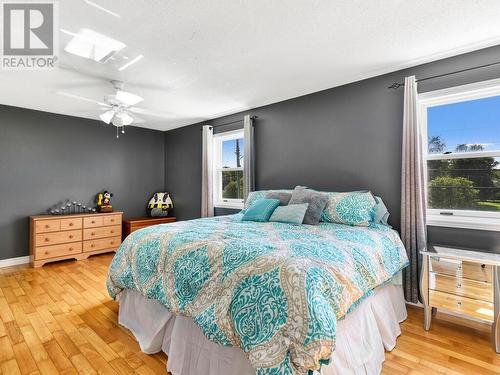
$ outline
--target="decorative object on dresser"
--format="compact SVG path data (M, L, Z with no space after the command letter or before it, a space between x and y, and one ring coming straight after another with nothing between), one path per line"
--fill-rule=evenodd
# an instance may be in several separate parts
M113 212L113 208L110 201L111 201L111 197L113 197L113 193L110 192L106 190L105 190L97 194L97 202L98 212L105 213Z
M169 213L169 209L173 207L173 203L168 193L169 192L156 192L153 196L148 203L147 211L149 216L154 217L167 217Z
M115 251L121 243L122 229L121 225L123 213L119 212L105 214L101 213L59 216L47 215L30 217L30 262L33 267L39 267L49 262L67 259L85 259L92 255L108 252Z
M62 215L94 213L96 212L96 208L91 207L87 207L87 206L80 202L73 201L73 202L68 201L62 204L60 203L52 207L47 210L51 215Z
M424 329L429 331L431 324L431 319L438 309L444 309L453 313L477 319L492 324L492 345L495 352L500 353L500 328L499 324L500 304L500 254L446 247L434 246L429 246L426 251L422 251L423 261L420 285L422 301L424 305Z
M128 219L123 221L123 233L125 238L131 233L137 230L154 225L161 224L171 223L176 221L176 217L142 217L140 218L134 218Z

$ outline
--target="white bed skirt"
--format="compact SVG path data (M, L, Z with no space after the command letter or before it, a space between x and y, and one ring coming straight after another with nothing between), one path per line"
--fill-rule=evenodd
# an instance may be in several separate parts
M119 323L132 331L138 341L142 351L149 354L156 353L161 350L168 355L167 368L173 375L255 375L254 371L244 352L240 348L224 347L207 340L191 318L173 315L157 302L145 298L134 290L126 290L119 295ZM372 375L379 374L384 360L384 349L391 351L396 343L396 339L401 333L399 323L406 319L407 315L402 286L390 284L377 289L373 295L364 300L356 310L338 323L336 348L333 354L330 364L322 366L321 375Z

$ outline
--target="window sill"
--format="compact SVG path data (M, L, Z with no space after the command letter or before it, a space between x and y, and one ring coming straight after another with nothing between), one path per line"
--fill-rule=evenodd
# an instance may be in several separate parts
M216 203L215 205L214 203L214 208L233 209L237 210L241 210L244 208L244 204L242 202L241 204L235 203Z
M470 229L492 231L500 231L500 218L494 218L458 216L434 215L427 215L427 225L430 226L449 227L453 228Z

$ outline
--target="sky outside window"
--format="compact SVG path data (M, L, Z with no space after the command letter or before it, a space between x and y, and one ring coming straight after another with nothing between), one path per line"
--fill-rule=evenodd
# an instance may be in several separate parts
M428 108L428 138L439 136L445 146L443 152L457 152L457 146L462 144L469 145L481 145L484 151L500 150L500 96L491 97L451 104L432 107Z

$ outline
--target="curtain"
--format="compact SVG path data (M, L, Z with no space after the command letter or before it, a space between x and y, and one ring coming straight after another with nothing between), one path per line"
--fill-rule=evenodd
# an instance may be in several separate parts
M204 125L202 128L202 182L201 213L201 217L209 217L214 216L213 195L213 127L209 125Z
M255 190L254 169L254 160L255 156L254 147L254 132L253 119L250 115L244 116L244 138L245 142L244 153L244 197L246 201L248 193Z
M426 246L426 230L425 215L426 209L425 186L425 167L423 157L424 140L418 122L418 97L415 76L405 77L403 124L402 155L402 184L401 207L401 237L410 260L410 266L404 270L404 288L406 301L417 303L419 299L419 276L422 259L418 251L424 250Z

